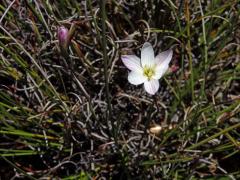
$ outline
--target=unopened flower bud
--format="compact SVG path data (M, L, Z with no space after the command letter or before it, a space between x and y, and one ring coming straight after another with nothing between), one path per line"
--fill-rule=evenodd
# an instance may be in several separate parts
M68 34L68 29L63 26L62 26L58 28L58 30L57 34L60 48L66 51L67 50L68 42L68 36L69 32Z

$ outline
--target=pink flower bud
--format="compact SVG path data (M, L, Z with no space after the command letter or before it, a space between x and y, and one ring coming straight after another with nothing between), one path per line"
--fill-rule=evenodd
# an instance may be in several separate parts
M67 48L68 40L68 29L63 26L59 27L58 30L57 34L58 38L60 47L63 47L65 49Z

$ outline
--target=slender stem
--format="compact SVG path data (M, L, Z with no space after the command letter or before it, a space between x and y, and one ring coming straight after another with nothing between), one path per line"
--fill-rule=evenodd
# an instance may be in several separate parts
M204 16L201 4L201 1L199 0L200 11L201 13L202 19L201 17L202 21L202 29L203 35L204 51L204 64L203 62L204 66L203 64L204 72L204 79L202 84L201 93L202 95L206 93L204 93L205 91L203 90L205 90L206 74L206 67L208 60L208 49L206 37L205 23Z
M93 18L93 25L95 28L97 35L98 40L102 43L101 41L101 37L98 27L96 19L94 15L92 4L92 1L91 0L87 0L87 3L90 10L90 13ZM93 32L92 35L94 35Z
M155 104L158 112L159 114L160 112L158 105L158 100L157 95L154 95L153 98Z
M154 95L153 98L155 106L156 104L157 111L160 115L160 110L158 104L158 102L157 95ZM158 122L159 124L161 123L159 122Z
M187 0L185 3L186 11L185 15L186 13L187 28L187 38L188 36L187 44L187 48L189 63L189 69L191 73L190 78L191 91L192 95L192 98L193 102L195 98L194 91L194 78L193 67L192 62L191 47L191 38L190 23L190 18L189 5Z
M105 8L106 2L105 0L101 0L101 13L102 19L101 17L102 29L102 46L103 50L104 68L104 72L105 86L105 90L107 102L108 112L107 110L106 119L108 121L110 119L112 127L113 133L115 129L114 127L114 123L112 117L112 111L110 95L109 89L108 74L108 70L109 58L108 60L106 45L107 47L106 36L106 17L106 10Z

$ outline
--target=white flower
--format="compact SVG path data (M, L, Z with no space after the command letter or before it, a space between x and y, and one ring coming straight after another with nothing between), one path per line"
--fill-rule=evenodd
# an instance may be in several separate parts
M154 52L151 44L147 42L145 42L141 50L141 59L134 55L125 55L121 56L122 61L127 68L131 71L128 76L128 80L131 84L136 85L138 85L144 83L144 87L146 91L147 92L152 95L153 95L158 91L159 87L159 80L165 73L168 70L170 61L172 59L173 51L170 49L159 54L155 57L154 56Z

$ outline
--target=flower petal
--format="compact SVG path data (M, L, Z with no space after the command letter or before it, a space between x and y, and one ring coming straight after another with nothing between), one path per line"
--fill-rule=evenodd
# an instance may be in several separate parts
M168 49L170 50L167 50L163 52L162 52L156 56L155 60L157 63L157 65L164 65L162 64L166 65L167 63L167 66L170 62L172 58L173 53L172 49Z
M146 78L143 74L137 72L131 71L133 72L130 72L128 76L128 80L131 84L136 85L138 85L143 83L147 80L147 76Z
M156 56L155 61L157 62L157 66L155 70L155 75L154 73L153 79L159 79L165 74L169 67L169 64L172 58L173 53L172 49L170 49L161 53Z
M60 46L61 45L64 43L66 43L66 42L68 38L68 33L69 35L68 29L63 26L62 26L58 28L57 34Z
M152 95L153 95L158 91L159 87L159 81L154 79L153 79L149 81L145 81L144 83L144 87L146 91L147 92Z
M143 46L141 50L141 63L142 67L146 66L150 67L154 65L155 63L154 53L153 48L151 44L147 42L146 41L143 45Z
M133 71L138 72L140 73L142 70L142 68L140 62L140 58L136 57L138 56L132 55L124 55L122 56L121 57L122 61L125 66L129 69Z
M161 63L163 64L158 65L155 70L155 73L152 78L155 79L159 80L166 72L168 70L169 66L169 65L165 63Z

